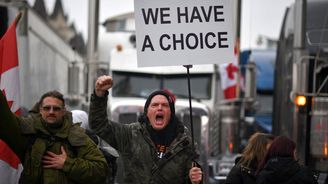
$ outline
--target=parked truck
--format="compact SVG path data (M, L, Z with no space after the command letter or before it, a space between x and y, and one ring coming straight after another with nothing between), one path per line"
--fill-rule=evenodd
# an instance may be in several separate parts
M273 132L278 135L286 135L293 139L297 145L297 155L301 162L319 173L319 183L327 183L328 165L328 74L328 24L327 20L328 14L328 2L323 0L315 1L296 1L286 12L281 29L276 62L274 95Z
M245 125L243 128L244 136L246 138L250 137L250 135L257 131L268 133L272 133L272 122L273 102L274 80L274 74L276 55L276 49L270 48L272 49L259 49L245 50L241 52L241 60L242 74L246 79L246 72L248 67L254 67L252 73L254 71L253 78L247 78L247 80L252 80L251 84L248 88L253 94L251 95L254 100L254 102L251 107L245 109L245 115L244 119ZM244 98L248 98L244 91Z

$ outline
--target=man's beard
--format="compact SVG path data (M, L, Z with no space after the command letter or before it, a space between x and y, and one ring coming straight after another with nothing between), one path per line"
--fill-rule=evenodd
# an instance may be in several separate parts
M49 123L49 122L45 120L46 126L52 128L57 128L62 126L63 124L63 118L58 119L57 121Z

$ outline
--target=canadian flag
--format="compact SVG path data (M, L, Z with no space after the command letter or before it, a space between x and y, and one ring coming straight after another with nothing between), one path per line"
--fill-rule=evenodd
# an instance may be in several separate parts
M239 69L235 63L236 62L230 62L232 63L227 63L219 65L219 69L221 80L221 86L223 90L225 99L229 99L236 98L236 94L238 71Z
M219 65L219 69L221 80L221 87L224 93L224 97L225 99L229 99L236 98L237 96L237 83L238 71L239 69L237 64L238 58L239 50L237 46L239 45L239 42L236 42L236 44L234 48L234 61L233 61L230 63L221 64Z
M0 89L7 98L8 104L12 111L18 115L20 115L20 101L19 80L18 57L17 49L16 32L16 24L19 19L21 15L20 13L15 20L1 39L0 42ZM0 184L14 184L18 183L20 175L23 169L22 165L19 159L12 150L8 147L6 143L1 140L0 141ZM9 121L4 123L10 123Z

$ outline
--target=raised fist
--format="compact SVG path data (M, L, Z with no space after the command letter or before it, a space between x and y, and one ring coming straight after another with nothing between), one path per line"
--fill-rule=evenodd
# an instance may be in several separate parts
M104 96L104 95L108 89L109 90L113 85L113 80L111 76L102 75L104 76L100 76L96 81L95 85L95 89L96 95L100 97Z

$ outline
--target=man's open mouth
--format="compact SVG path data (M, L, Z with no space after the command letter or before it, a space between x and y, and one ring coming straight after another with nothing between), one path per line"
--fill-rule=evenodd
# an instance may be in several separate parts
M163 121L164 117L163 119L163 115L156 115L156 121Z

